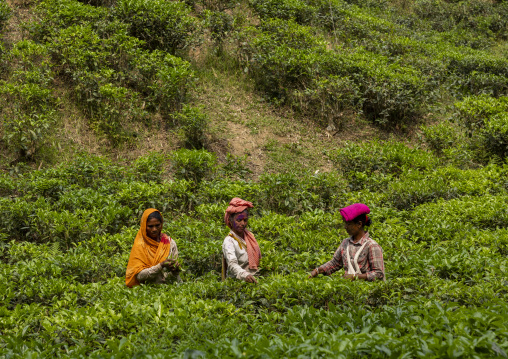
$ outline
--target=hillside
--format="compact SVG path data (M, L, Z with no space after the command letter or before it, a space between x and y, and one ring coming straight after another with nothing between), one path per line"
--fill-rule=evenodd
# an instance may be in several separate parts
M42 357L315 358L487 358L508 356L508 320L508 1L389 0L238 0L0 0L0 356L8 358ZM346 235L339 209L357 201L369 204L373 223L368 232L383 248L387 281L346 281L341 272L308 280L308 272L329 260ZM184 270L182 283L125 287L125 269L143 210L151 207L159 209L165 218L164 231L176 241ZM233 196L254 202L249 225L259 242L263 256L257 285L231 280L220 282L222 242L228 231L223 221L225 208Z

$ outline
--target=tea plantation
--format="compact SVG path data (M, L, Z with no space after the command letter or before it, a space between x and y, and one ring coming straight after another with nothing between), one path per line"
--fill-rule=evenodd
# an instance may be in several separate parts
M507 358L508 349L508 1L252 0L248 1L212 0L165 1L161 0L0 0L0 128L2 156L0 163L0 358L361 358ZM331 164L327 171L309 171L292 163L293 171L266 171L252 175L247 159L214 151L210 143L211 120L196 99L207 64L193 61L194 49L207 49L210 57L241 74L275 111L290 111L295 120L341 129L349 119L376 127L385 138L366 141L341 141L322 153ZM369 205L373 222L369 233L383 247L387 281L346 281L342 272L307 280L309 271L329 260L346 235L338 209L358 201ZM165 220L163 232L174 238L179 248L183 283L125 287L126 265L143 210L152 207L161 210ZM249 223L263 254L258 285L221 279L221 244L228 231L223 222L226 205L233 196L254 202ZM69 107L87 121L88 128L103 141L100 154L83 144L79 150L59 147L63 119ZM136 133L157 128L170 129L179 142L177 150L145 153L132 160L113 156L136 147ZM21 36L12 36L13 18L26 11L31 18L18 26Z

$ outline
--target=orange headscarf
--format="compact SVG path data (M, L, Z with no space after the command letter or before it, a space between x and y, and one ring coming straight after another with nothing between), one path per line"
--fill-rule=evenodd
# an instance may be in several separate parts
M149 215L154 212L159 212L158 210L152 208L145 210L141 218L140 229L137 234L130 254L126 272L126 284L129 288L140 284L136 277L138 273L145 269L149 268L162 262L168 257L170 250L170 241L167 236L161 234L161 241L159 242L153 240L147 236L146 231L147 220Z
M247 251L250 269L258 269L260 263L261 255L260 248L253 234L250 231L246 230L244 232L244 239L246 243L247 247ZM225 222L228 227L232 229L230 222L231 215L236 213L240 213L249 208L253 208L253 204L251 202L238 198L234 198L230 201L229 206L226 210L225 215Z

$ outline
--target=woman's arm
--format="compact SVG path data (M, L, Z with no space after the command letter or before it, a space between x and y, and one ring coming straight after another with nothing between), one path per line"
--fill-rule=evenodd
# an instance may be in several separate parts
M366 280L371 281L380 280L384 280L385 276L384 269L384 265L383 252L381 246L375 242L369 249L368 259L370 266L370 270L366 274Z
M161 263L159 263L159 264L143 270L136 275L137 280L141 283L152 280L159 274L162 269L163 268Z
M330 275L332 274L343 267L342 253L341 248L342 250L342 244L341 244L334 254L333 258L328 262L318 267L314 270L311 273L310 277L314 277L318 275L319 274Z
M223 244L223 254L226 260L228 265L228 269L237 279L244 280L251 274L242 268L239 264L235 248L234 243L226 238Z
M177 276L181 269L180 270L180 265L178 261L178 256L179 254L176 242L172 239L171 238L170 251L168 258L166 267L170 273L176 276Z

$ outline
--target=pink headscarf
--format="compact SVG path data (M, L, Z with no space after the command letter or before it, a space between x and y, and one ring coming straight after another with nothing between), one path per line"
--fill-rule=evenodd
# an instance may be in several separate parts
M260 249L258 244L253 234L249 231L245 229L244 234L244 239L246 243L247 247L247 251L250 269L257 269L260 263L261 255ZM253 204L251 202L235 197L230 201L229 206L226 210L224 219L227 226L232 229L230 222L231 215L236 213L240 213L244 211L249 208L253 208Z
M370 213L370 210L368 206L362 203L356 203L349 206L340 209L340 213L345 221L347 222L352 220L358 216L362 214L366 214L366 215Z

